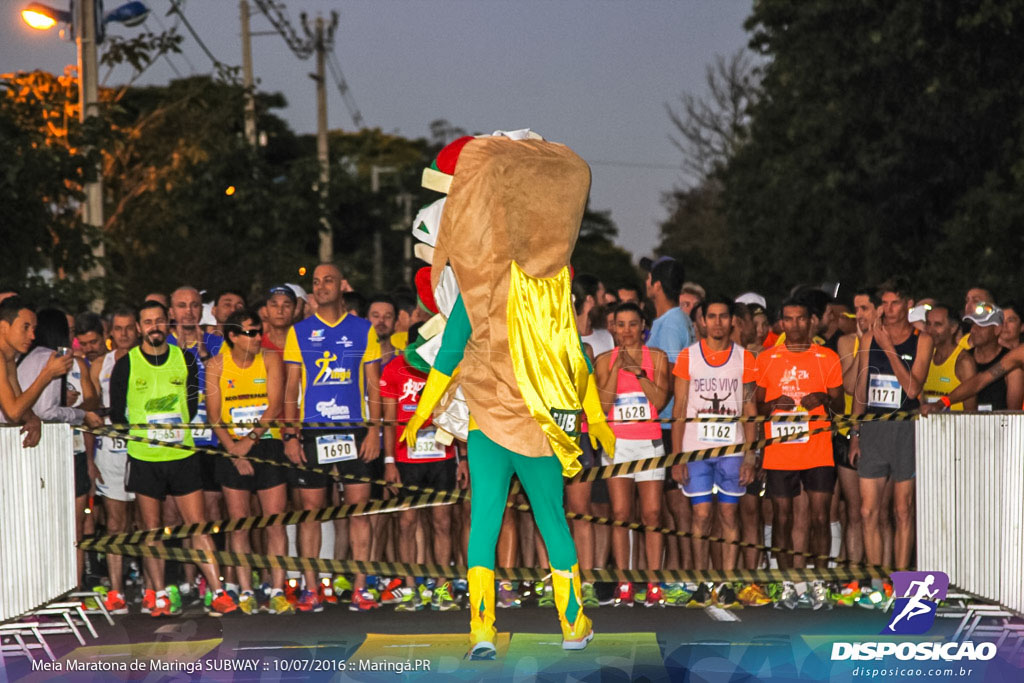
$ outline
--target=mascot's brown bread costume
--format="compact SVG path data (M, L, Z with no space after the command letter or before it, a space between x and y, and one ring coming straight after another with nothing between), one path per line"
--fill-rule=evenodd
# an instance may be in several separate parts
M460 294L446 324L440 346L415 416L408 423L404 436L410 443L456 375L469 408L468 453L472 491L471 524L468 558L472 657L494 658L494 551L512 474L516 474L524 486L549 553L555 597L566 649L582 649L593 636L590 620L582 612L577 554L564 516L562 476L577 473L581 414L585 407L591 435L613 452L614 440L602 414L586 356L582 352L571 301L569 260L576 241L590 185L589 166L567 147L522 131L478 138L464 137L448 145L424 174L424 185L447 193L433 255L432 284L436 289L447 265L453 270Z

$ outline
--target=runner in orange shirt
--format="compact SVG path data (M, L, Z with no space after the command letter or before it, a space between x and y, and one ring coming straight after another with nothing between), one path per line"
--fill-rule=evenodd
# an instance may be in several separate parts
M790 299L783 304L781 320L786 342L760 354L756 359L758 412L762 415L817 415L842 414L843 396L841 364L837 353L811 342L810 313L805 302ZM803 489L808 493L810 520L809 551L815 554L827 555L830 541L829 510L836 479L830 434L826 432L811 435L807 432L829 426L827 420L770 423L766 424L766 437L800 433L801 437L765 448L763 468L766 472L767 493L772 499L774 513L773 538L775 546L792 549L793 499ZM816 609L829 605L824 582L817 581L807 594L805 585L784 584L780 604L791 609L804 599ZM779 567L793 567L793 556L783 554L778 557Z

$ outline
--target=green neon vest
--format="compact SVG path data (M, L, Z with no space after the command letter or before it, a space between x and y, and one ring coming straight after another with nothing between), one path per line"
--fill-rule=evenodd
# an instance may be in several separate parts
M129 351L130 367L127 395L127 418L129 423L138 424L151 422L188 424L187 382L188 372L183 353L178 347L171 345L168 359L162 366L154 366L145 359L138 345ZM130 456L139 460L157 462L180 460L192 455L191 451L174 448L156 446L129 440L127 450ZM193 445L191 429L132 429L129 434L149 439Z

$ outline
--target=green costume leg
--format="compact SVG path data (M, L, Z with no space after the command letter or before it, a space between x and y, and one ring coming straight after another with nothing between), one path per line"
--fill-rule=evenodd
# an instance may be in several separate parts
M511 477L514 471L511 452L495 444L477 428L468 433L468 461L470 473L471 499L471 512L470 533L467 556L469 568L480 566L494 570L496 546L507 499Z

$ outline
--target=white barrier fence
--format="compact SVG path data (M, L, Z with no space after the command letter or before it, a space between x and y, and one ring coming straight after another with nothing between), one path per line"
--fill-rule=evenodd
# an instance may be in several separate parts
M917 449L917 529L918 567L923 570L939 570L948 574L951 583L964 591L995 602L1018 613L1024 613L1024 414L969 415L945 413L916 421Z
M74 588L76 584L75 523L74 504L74 471L72 451L72 432L67 424L43 424L42 440L36 448L24 449L19 428L0 425L0 623L51 601Z

